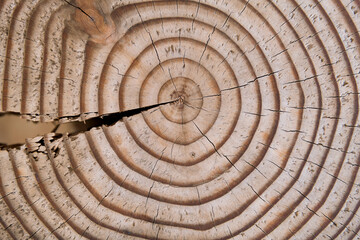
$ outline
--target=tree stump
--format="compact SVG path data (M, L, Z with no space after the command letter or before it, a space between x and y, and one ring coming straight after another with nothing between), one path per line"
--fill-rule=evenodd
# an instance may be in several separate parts
M32 121L81 121L114 113L138 110L137 114L128 115L112 125L97 127L74 136L50 134L28 140L20 148L8 148L0 151L0 239L7 239L239 239L360 239L360 188L359 184L360 144L359 95L360 51L359 20L360 0L299 1L241 0L146 1L130 0L1 0L0 5L0 112L17 112Z

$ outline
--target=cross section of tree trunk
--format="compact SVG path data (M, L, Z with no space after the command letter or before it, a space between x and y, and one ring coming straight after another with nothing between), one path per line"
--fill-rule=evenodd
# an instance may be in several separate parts
M359 118L360 50L360 0L281 0L153 0L0 0L0 112L15 112L32 121L82 121L119 113L127 113L114 124L95 127L88 131L69 136L50 133L27 141L21 147L0 149L0 239L308 239L358 239L360 227L360 122Z

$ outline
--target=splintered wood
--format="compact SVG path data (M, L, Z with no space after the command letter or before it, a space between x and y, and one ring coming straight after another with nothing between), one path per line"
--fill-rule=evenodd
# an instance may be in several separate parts
M7 148L0 151L0 239L230 239L360 239L360 176L359 172L360 156L359 83L360 71L360 0L297 1L241 0L146 1L134 0L0 0L0 112L15 112L32 121L79 121L108 114L136 110L111 126L97 127L74 136L50 134L28 140L20 148Z

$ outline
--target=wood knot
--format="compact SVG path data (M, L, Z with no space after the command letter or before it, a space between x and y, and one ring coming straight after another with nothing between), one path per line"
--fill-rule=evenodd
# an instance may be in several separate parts
M116 27L114 22L110 15L110 12L106 12L106 7L100 6L92 0L91 1L79 0L75 3L77 3L77 8L75 14L75 20L79 27L90 36L90 40L97 43L104 44L110 43L115 41L116 31Z

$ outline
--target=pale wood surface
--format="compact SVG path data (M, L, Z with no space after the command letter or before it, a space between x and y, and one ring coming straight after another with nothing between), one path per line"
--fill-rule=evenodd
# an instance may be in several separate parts
M360 146L359 93L360 0L297 1L239 0L151 1L129 0L67 1L53 0L0 0L0 112L18 112L28 119L42 122L84 120L97 116L162 104L149 110L124 118L111 126L103 126L72 136L49 134L28 141L18 148L0 150L0 239L230 239L360 239L360 192L359 183Z

